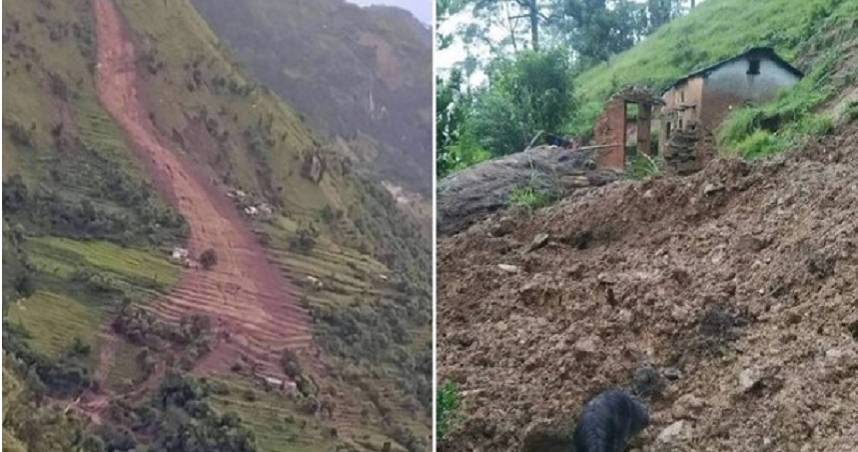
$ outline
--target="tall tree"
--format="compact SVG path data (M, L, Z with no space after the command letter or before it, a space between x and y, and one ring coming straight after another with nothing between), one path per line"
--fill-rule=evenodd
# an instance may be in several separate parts
M649 22L648 27L650 32L654 31L671 20L674 12L674 4L677 0L647 0L647 10Z
M579 55L584 65L606 60L612 55L620 52L634 45L645 33L647 26L645 6L631 0L614 0L610 2L606 0L561 0L557 13L567 19L563 22L566 27L562 32L570 34L569 42Z
M506 41L518 51L518 43L523 41L517 35L524 33L529 36L530 46L533 50L538 50L540 46L542 25L549 20L550 10L557 0L441 0L443 5L439 4L440 10L449 15L470 8L474 17L482 26L478 27L484 34L483 38L489 39L488 35L494 27L505 29L508 33ZM471 39L475 29L470 27Z

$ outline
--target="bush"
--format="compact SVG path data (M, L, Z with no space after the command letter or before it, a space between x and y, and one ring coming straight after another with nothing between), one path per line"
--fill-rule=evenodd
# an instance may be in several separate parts
M496 156L509 154L523 150L538 131L557 132L573 111L572 71L565 53L558 50L544 52L524 51L511 60L495 60L489 69L489 87L477 95L472 111L466 122L466 127L471 130L481 146Z
M8 180L3 182L2 190L3 208L8 213L14 213L22 209L27 205L28 195L27 185L26 187L21 176L16 174L8 178Z
M25 147L32 147L32 130L27 128L19 123L17 122L11 122L8 127L9 127L10 138L12 142Z
M316 239L317 233L313 230L307 227L300 227L294 236L289 237L288 242L289 249L304 254L308 254L312 251L316 244Z
M297 353L289 349L285 349L281 357L281 365L285 374L294 380L301 376L303 372Z
M199 260L202 266L205 270L209 270L217 264L218 260L217 255L214 249L210 248L201 253Z
M457 387L453 382L448 382L439 388L437 395L437 420L436 424L437 434L437 438L442 439L450 427L456 411L459 406L459 396Z
M744 158L753 159L772 155L780 152L784 150L788 147L788 142L778 136L767 131L759 130L737 144L736 146Z
M659 157L655 158L655 159L643 153L637 153L629 159L629 167L631 179L643 180L648 179L661 173L664 165L663 159Z

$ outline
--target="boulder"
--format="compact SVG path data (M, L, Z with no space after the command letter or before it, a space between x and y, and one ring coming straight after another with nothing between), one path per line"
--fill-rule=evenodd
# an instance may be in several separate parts
M597 168L594 151L568 149L555 146L541 146L485 162L452 174L438 182L438 232L443 235L451 235L463 230L494 212L507 207L511 193L518 188L528 187L557 196L567 196L580 189L605 185L620 178L622 173L612 169Z

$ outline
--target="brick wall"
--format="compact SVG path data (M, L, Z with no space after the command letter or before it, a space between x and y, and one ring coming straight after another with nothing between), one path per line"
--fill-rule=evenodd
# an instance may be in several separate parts
M625 153L626 133L625 128L626 104L624 99L616 98L609 102L604 113L598 120L594 130L594 142L600 145L610 145L610 147L602 149L598 152L597 163L600 167L610 168L623 169L625 164Z

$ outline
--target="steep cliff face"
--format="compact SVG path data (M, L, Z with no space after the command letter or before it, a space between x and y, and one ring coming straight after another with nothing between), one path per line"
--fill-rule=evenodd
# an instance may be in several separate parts
M359 159L375 169L395 184L426 195L430 192L432 179L431 106L432 101L431 30L404 10L387 7L361 8L341 0L301 1L252 0L239 2L224 0L193 0L194 4L216 32L255 76L302 112L311 124L335 137Z

